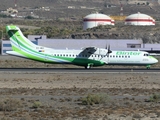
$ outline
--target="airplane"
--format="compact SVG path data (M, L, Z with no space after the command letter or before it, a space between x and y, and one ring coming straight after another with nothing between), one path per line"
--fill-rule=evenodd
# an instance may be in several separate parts
M158 62L158 60L157 59L151 56L148 52L142 51L111 51L109 46L107 49L103 48L98 48L93 46L87 47L77 50L72 50L66 49L62 50L58 49L54 49L42 46L37 45L33 43L27 38L24 36L19 27L13 25L9 25L5 27L7 32L8 33L12 48L12 51L8 51L6 52L7 54L25 58L30 59L41 62L54 64L55 63L68 64L72 64L80 66L82 66L86 69L88 69L92 67L107 65L136 65L140 66L140 65L144 66L148 69L151 67L149 66Z

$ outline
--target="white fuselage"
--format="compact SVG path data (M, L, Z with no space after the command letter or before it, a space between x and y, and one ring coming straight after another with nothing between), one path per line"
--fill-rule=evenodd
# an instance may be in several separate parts
M48 54L52 56L66 57L77 58L81 58L94 60L101 61L105 62L105 64L112 65L144 65L157 63L158 61L157 59L151 56L146 52L142 51L112 51L111 53L107 54L108 49L104 49L98 48L95 52L91 54L89 53L83 53L83 50L67 50L69 49L63 50L57 50L51 49L47 51L47 55Z

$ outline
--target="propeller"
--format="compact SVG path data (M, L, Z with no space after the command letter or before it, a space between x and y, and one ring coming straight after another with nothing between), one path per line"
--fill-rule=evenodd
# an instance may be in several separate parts
M110 50L110 44L108 47L108 54L111 53L113 52Z
M106 44L105 50L106 48L108 50L107 53L108 54L112 53L112 51L110 49L110 45L107 46Z

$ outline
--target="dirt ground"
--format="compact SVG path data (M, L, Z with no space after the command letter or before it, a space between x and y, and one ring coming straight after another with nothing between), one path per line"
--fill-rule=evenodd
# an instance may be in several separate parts
M159 97L160 87L160 73L145 73L147 74L139 73L100 73L96 74L90 73L83 74L79 73L68 73L64 74L56 73L24 73L0 72L0 93L1 98L0 103L0 113L1 119L21 119L26 119L24 120L32 119L41 120L64 119L69 120L76 119L93 119L97 120L102 119L107 120L126 119L130 120L137 119L151 119L156 120L160 119L160 109L159 98L155 101L150 101L151 97L156 93ZM90 94L108 96L107 102L99 104L87 105L82 105L82 99Z
M0 120L63 120L160 120L160 72L154 73L96 73L56 73L52 72L48 73L38 72L16 72L1 71L0 74ZM20 65L19 67L25 66L32 63L26 61L22 61L26 64L21 64L22 60L16 61L18 59L11 59L1 58L0 64L12 67L16 65ZM103 96L101 97L94 98L99 100L101 99L105 99L105 101L99 103L89 104L82 104L85 97L88 101L90 100L89 95ZM42 64L46 67L48 65ZM32 65L33 68L33 62Z

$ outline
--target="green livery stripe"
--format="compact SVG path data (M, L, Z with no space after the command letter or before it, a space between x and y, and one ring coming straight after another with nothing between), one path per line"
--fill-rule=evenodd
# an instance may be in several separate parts
M17 53L22 54L22 55L27 57L28 58L39 61L44 61L44 58L41 58L27 53L14 46L13 47L13 48Z
M18 31L19 29L15 26L10 26L12 27L8 26L10 27L6 27L9 35L12 39L13 37L13 40L16 40L21 41L25 44L29 46L33 46L30 44L28 44L32 42L29 41L29 43L24 39L27 39L23 36L24 35L20 33L22 32Z
M13 34L13 37L11 32L9 32L9 35L12 36L11 38L14 42L19 43L17 44L21 47L19 48L24 47L26 49L35 53L43 55L43 53L38 52L30 48L29 49L30 46L27 47L25 44L24 42L23 44L23 38L22 37L17 39L16 39L14 35ZM20 48L20 50L21 50L21 49Z
M31 47L31 45L25 41L23 37L19 35L18 31L9 31L8 33L11 38L12 39L19 44L21 42L22 42L27 45Z
M14 34L17 36L18 41L20 41L27 45L31 47L31 44L30 44L24 40L25 38L23 36L22 37L18 31Z

